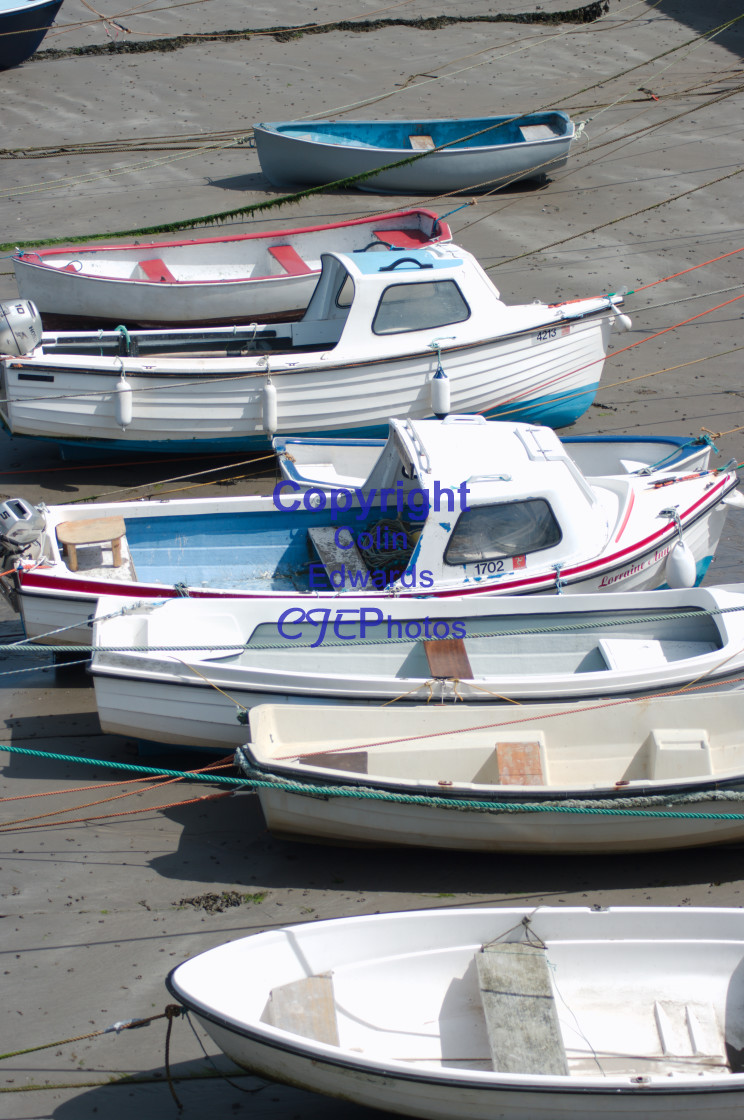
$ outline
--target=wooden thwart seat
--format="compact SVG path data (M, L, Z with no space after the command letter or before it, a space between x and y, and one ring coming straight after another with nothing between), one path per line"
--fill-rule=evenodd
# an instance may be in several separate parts
M473 679L473 673L464 643L461 638L435 640L424 640L423 644L431 676L437 679Z
M544 776L541 755L540 743L536 741L529 742L517 741L515 742L500 742L496 744L499 783L505 785L517 785L526 786L547 784Z
M121 541L126 532L124 518L117 516L102 518L92 518L84 520L63 522L58 525L56 532L59 543L65 547L68 557L68 565L71 571L78 571L77 547L82 545L110 543L114 568L122 564Z
M268 246L268 252L282 267L288 275L304 275L311 274L313 271L299 255L294 248L288 245Z
M429 242L431 238L419 229L393 229L389 230L376 230L374 235L382 243L388 245L393 249L419 248Z
M165 263L159 259L139 260L139 265L144 272L149 280L155 282L162 282L177 283L176 277L171 272Z
M431 136L425 135L410 135L409 139L412 149L421 151L430 150L436 146Z
M476 965L494 1072L526 1074L568 1075L565 1049L557 1014L546 953L544 947L522 943L497 943L486 945L476 955Z
M262 1021L291 1033L335 1046L340 1045L333 991L332 977L329 973L307 977L272 989L262 1015Z

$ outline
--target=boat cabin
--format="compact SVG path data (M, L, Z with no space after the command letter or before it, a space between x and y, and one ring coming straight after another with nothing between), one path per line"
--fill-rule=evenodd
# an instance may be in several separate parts
M403 353L416 353L453 343L469 344L484 339L483 321L490 323L493 337L523 328L528 329L545 319L545 305L506 306L498 291L473 256L456 246L438 245L425 249L388 250L381 242L372 242L366 250L321 254L321 276L302 318L298 321L225 327L160 330L127 330L45 333L41 347L44 354L86 354L91 356L238 357L249 355L321 352L333 351L333 361L349 356L382 359Z

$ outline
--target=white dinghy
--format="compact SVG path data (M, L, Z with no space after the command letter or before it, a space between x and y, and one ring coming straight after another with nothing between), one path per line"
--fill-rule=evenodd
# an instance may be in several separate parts
M744 1047L744 911L739 909L647 908L488 908L427 910L311 922L245 937L212 949L176 967L166 980L170 991L195 1017L234 1062L264 1077L378 1109L428 1120L582 1120L686 1117L690 1120L733 1120L740 1115L744 1097L741 1054Z
M301 320L230 327L155 331L43 332L41 344L0 361L0 417L12 434L35 436L78 447L171 453L270 449L273 435L385 436L390 416L428 417L466 411L565 426L586 412L597 391L613 324L630 324L616 309L620 296L607 295L552 304L507 305L475 257L455 245L435 245L419 250L322 253L322 274Z
M245 741L245 712L261 703L350 703L413 705L461 702L480 706L501 701L555 700L648 693L689 684L739 683L744 673L744 586L564 597L479 599L337 600L321 605L311 598L302 601L172 599L123 607L120 597L102 597L94 624L92 670L102 730L155 741L222 748L239 745Z
M603 463L607 471L585 477L567 448L550 428L455 416L439 422L391 421L393 435L367 490L311 493L296 483L278 482L273 497L163 499L33 508L19 497L0 504L0 572L0 582L22 613L28 638L66 627L68 631L49 637L58 643L90 641L89 623L99 596L106 594L132 598L273 598L314 596L320 600L433 596L597 592L690 586L703 579L717 546L728 509L742 503L733 469L628 473L617 445L594 448L593 470Z
M450 242L450 228L430 210L414 209L336 223L209 238L113 245L69 246L16 252L12 260L20 296L35 302L47 325L58 327L65 321L81 325L125 323L130 326L179 325L240 323L299 315L307 306L320 274L320 253L329 250L352 252L365 249L373 242L382 248L413 249L434 242Z
M250 709L250 742L237 751L236 763L257 791L268 828L278 836L328 843L541 854L646 852L744 841L744 690L738 690L571 704L401 707L263 705Z

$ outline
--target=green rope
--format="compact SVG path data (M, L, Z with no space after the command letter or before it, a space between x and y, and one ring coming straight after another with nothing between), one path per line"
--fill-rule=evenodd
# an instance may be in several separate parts
M717 813L676 811L660 812L649 810L595 806L574 801L568 802L521 803L485 801L402 794L363 787L321 786L281 779L266 780L193 773L163 768L153 768L130 763L124 763L2 745L0 750L50 761L59 761L131 772L156 777L172 777L236 787L252 792L257 788L320 797L333 797L384 801L449 809L512 813L549 812L588 815L690 820L743 821L744 817L739 813ZM669 803L682 800L690 801L690 795L671 795L663 799ZM715 792L707 799L717 800ZM735 800L735 793L724 799ZM11 831L10 827L0 831Z

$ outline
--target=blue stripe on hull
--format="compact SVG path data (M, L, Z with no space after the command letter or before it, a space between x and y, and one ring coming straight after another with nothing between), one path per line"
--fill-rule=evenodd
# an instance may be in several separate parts
M86 458L93 452L102 451L119 454L149 453L170 454L266 452L271 450L271 438L264 433L242 437L220 437L188 440L180 439L158 441L132 440L125 441L92 439L81 441L55 440L61 445L63 459ZM599 386L598 382L583 390L560 394L554 393L519 403L512 403L483 411L487 419L502 419L543 424L555 428L560 428L574 423L592 404ZM313 438L318 437L335 439L354 438L387 438L389 426L385 423L353 428L327 428L311 432L279 432L282 437Z

